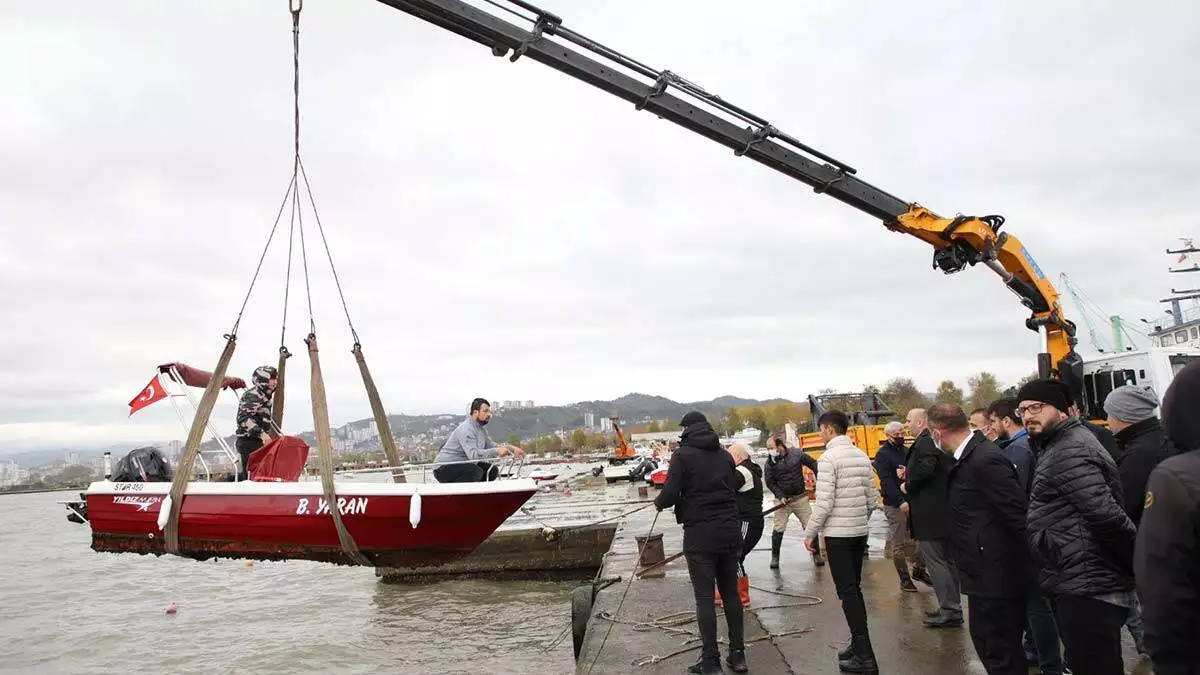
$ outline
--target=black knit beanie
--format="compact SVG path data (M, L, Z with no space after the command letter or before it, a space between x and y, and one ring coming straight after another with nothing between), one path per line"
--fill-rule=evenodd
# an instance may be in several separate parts
M1186 367L1177 374L1164 396L1161 409L1168 436L1180 452L1200 449L1200 361Z
M694 424L703 422L707 422L706 417L701 413L697 411L691 411L684 415L680 423L681 427L686 428Z
M1017 395L1018 403L1025 401L1035 401L1049 404L1061 412L1067 413L1070 406L1071 397L1069 389L1065 384L1057 380L1046 379L1031 381L1022 386Z

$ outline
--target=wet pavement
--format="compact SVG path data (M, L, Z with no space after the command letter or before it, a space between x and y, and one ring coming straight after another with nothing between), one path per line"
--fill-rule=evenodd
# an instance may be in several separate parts
M635 536L646 536L656 511L649 509L630 517L619 529L601 575L605 577L620 576L622 581L598 593L576 668L577 675L592 673L637 673L641 675L681 673L699 657L698 644L685 642L698 632L694 619L694 604L685 561L680 558L663 567L664 576L630 580L638 557ZM745 563L751 582L751 607L745 615L749 672L818 675L839 673L836 654L847 643L848 633L828 566L816 567L802 544L802 531L797 520L789 525L778 571L769 569L770 519L765 534ZM870 556L864 561L863 584L873 644L882 673L886 675L986 675L975 654L966 626L952 629L931 629L924 626L924 611L938 605L932 588L918 582L918 593L902 593L893 563L883 558L885 523L873 521ZM666 557L680 550L682 534L670 510L659 515L653 531L662 533ZM1135 675L1150 675L1149 661L1138 656L1126 631L1122 633L1126 672ZM718 625L722 639L726 634L724 617L718 610ZM602 611L616 616L617 624L595 616ZM659 618L661 628L646 626Z

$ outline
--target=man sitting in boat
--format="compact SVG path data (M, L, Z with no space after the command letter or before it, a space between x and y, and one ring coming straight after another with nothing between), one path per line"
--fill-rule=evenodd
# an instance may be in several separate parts
M270 431L273 426L273 394L277 385L277 371L275 367L265 365L256 369L252 376L252 386L245 391L241 397L236 417L236 446L240 459L237 480L246 480L249 458L252 453L273 439Z
M476 398L471 403L469 417L454 430L436 455L435 462L439 465L434 471L434 477L441 483L490 481L498 478L499 470L489 462L484 460L494 457L502 457L512 453L518 458L523 458L525 453L520 447L506 445L497 445L489 438L485 428L492 415L490 403L482 398Z

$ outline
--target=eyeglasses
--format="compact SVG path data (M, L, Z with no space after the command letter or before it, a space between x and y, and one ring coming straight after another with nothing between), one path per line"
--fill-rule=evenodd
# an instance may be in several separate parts
M1030 414L1035 415L1041 412L1046 404L1039 402L1033 403L1024 406L1020 406L1015 410L1019 416L1023 418Z

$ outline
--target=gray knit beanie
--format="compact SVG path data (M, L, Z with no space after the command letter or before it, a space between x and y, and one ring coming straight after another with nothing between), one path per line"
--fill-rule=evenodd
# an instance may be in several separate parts
M1147 385L1124 385L1113 390L1104 401L1104 408L1109 416L1128 423L1136 423L1154 417L1156 409L1159 405L1159 401L1153 389Z

